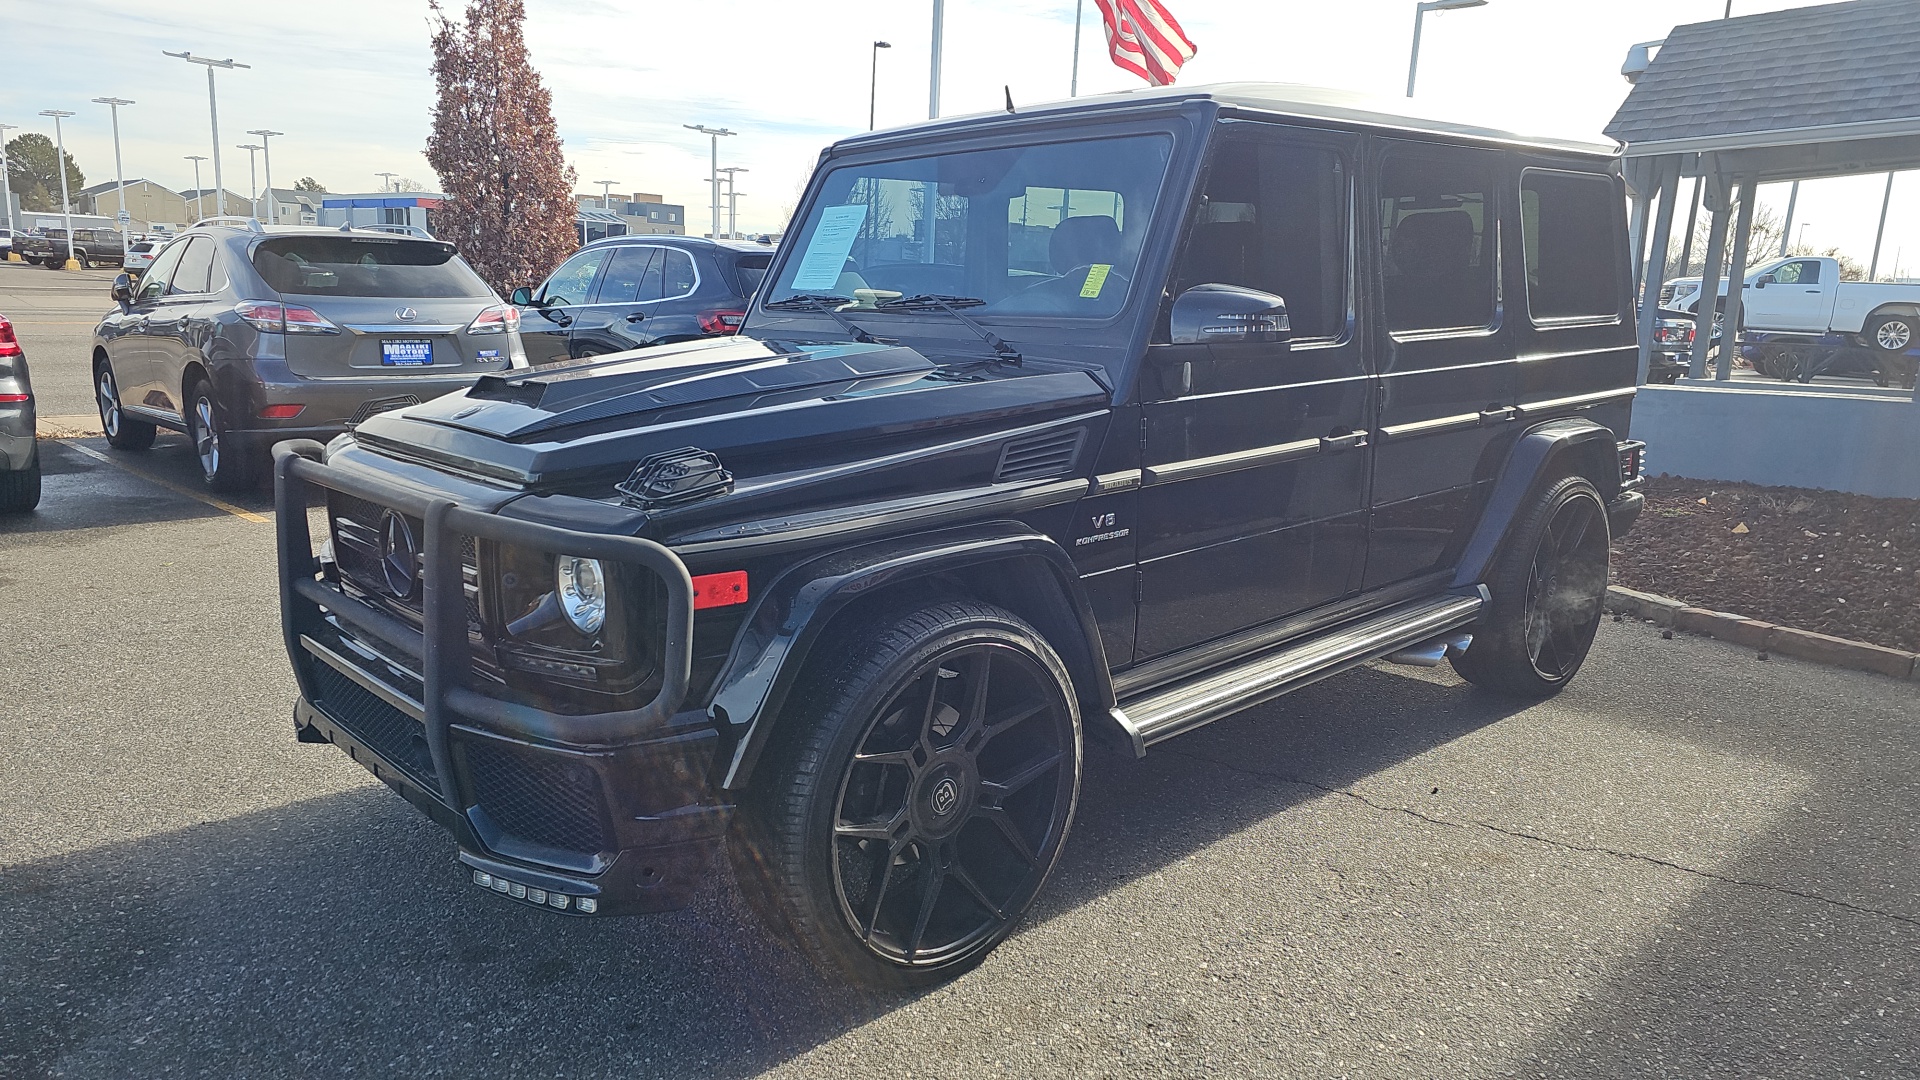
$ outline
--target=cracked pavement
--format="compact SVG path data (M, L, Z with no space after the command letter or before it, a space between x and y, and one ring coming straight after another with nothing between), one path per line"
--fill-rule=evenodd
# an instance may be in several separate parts
M0 862L0 1075L30 1077L660 1076L1917 1077L1920 992L1920 698L1914 684L1805 665L1630 623L1606 623L1588 668L1560 699L1526 707L1473 692L1444 669L1364 668L1167 744L1139 762L1093 754L1066 859L1019 933L974 973L923 995L869 997L819 982L748 915L723 878L689 911L637 919L561 920L480 893L452 863L449 839L333 748L293 743L288 716L293 691L277 633L270 528L181 497L115 465L51 443L44 512L0 527ZM184 448L165 444L135 463L153 476L191 480Z

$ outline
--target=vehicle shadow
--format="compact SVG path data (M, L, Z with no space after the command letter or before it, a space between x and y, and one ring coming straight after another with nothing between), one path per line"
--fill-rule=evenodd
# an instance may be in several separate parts
M171 1074L185 1061L211 1075L512 1075L531 1074L750 1076L916 999L913 994L871 995L825 982L754 920L722 872L692 908L668 915L599 921L559 918L481 894L452 861L447 836L383 789L368 787L0 871L0 1016L0 1074L140 1076ZM1028 923L1032 927L1302 802L1504 718L1516 706L1466 689L1365 668L1187 737L1138 763L1094 752L1069 852ZM1201 758L1229 755L1246 767L1228 771ZM975 978L993 979L992 958Z
M0 534L49 533L225 517L232 512L209 502L197 460L184 436L163 433L150 451L129 454L110 449L103 438L69 440L41 439L38 444L43 474L43 495L35 512L0 517ZM270 483L248 491L212 496L218 501L239 510L263 516L273 513L273 496Z

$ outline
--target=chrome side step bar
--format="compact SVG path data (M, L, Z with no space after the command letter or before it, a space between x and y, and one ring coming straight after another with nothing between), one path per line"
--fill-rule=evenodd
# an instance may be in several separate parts
M1137 757L1144 757L1147 747L1380 657L1424 643L1473 622L1487 601L1484 589L1479 595L1434 597L1401 606L1296 644L1128 701L1111 710L1112 718L1129 734Z

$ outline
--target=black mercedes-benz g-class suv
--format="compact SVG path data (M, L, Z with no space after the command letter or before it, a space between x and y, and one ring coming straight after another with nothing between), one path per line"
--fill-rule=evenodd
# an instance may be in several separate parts
M682 906L726 848L757 907L828 971L869 985L918 985L965 970L1007 936L1059 859L1080 790L1083 739L1142 756L1164 740L1370 660L1453 665L1473 684L1524 697L1554 694L1580 669L1601 616L1610 544L1637 516L1640 445L1626 440L1636 358L1623 188L1608 155L1593 148L1392 116L1314 90L1238 84L1091 98L860 136L828 149L738 335L491 374L466 391L370 417L329 445L285 442L275 450L284 634L301 690L294 717L301 739L335 743L453 833L474 884L559 915L597 917ZM330 533L317 550L305 508L324 498Z

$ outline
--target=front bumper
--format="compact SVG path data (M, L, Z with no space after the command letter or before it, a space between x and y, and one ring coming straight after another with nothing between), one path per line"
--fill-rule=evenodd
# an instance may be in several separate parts
M732 807L713 796L705 780L719 734L702 712L680 714L691 664L692 591L686 568L669 549L635 537L579 532L481 512L396 480L320 463L314 444L284 444L274 452L283 634L301 692L294 719L302 740L332 742L456 836L462 863L493 881L504 881L513 900L543 894L549 911L595 915L667 910L684 905L698 888L727 831ZM638 709L598 714L554 713L486 691L474 668L462 564L463 536L626 563L650 570L665 582L667 621L659 691ZM417 628L331 585L314 558L306 512L313 486L386 505L424 521L422 626Z

